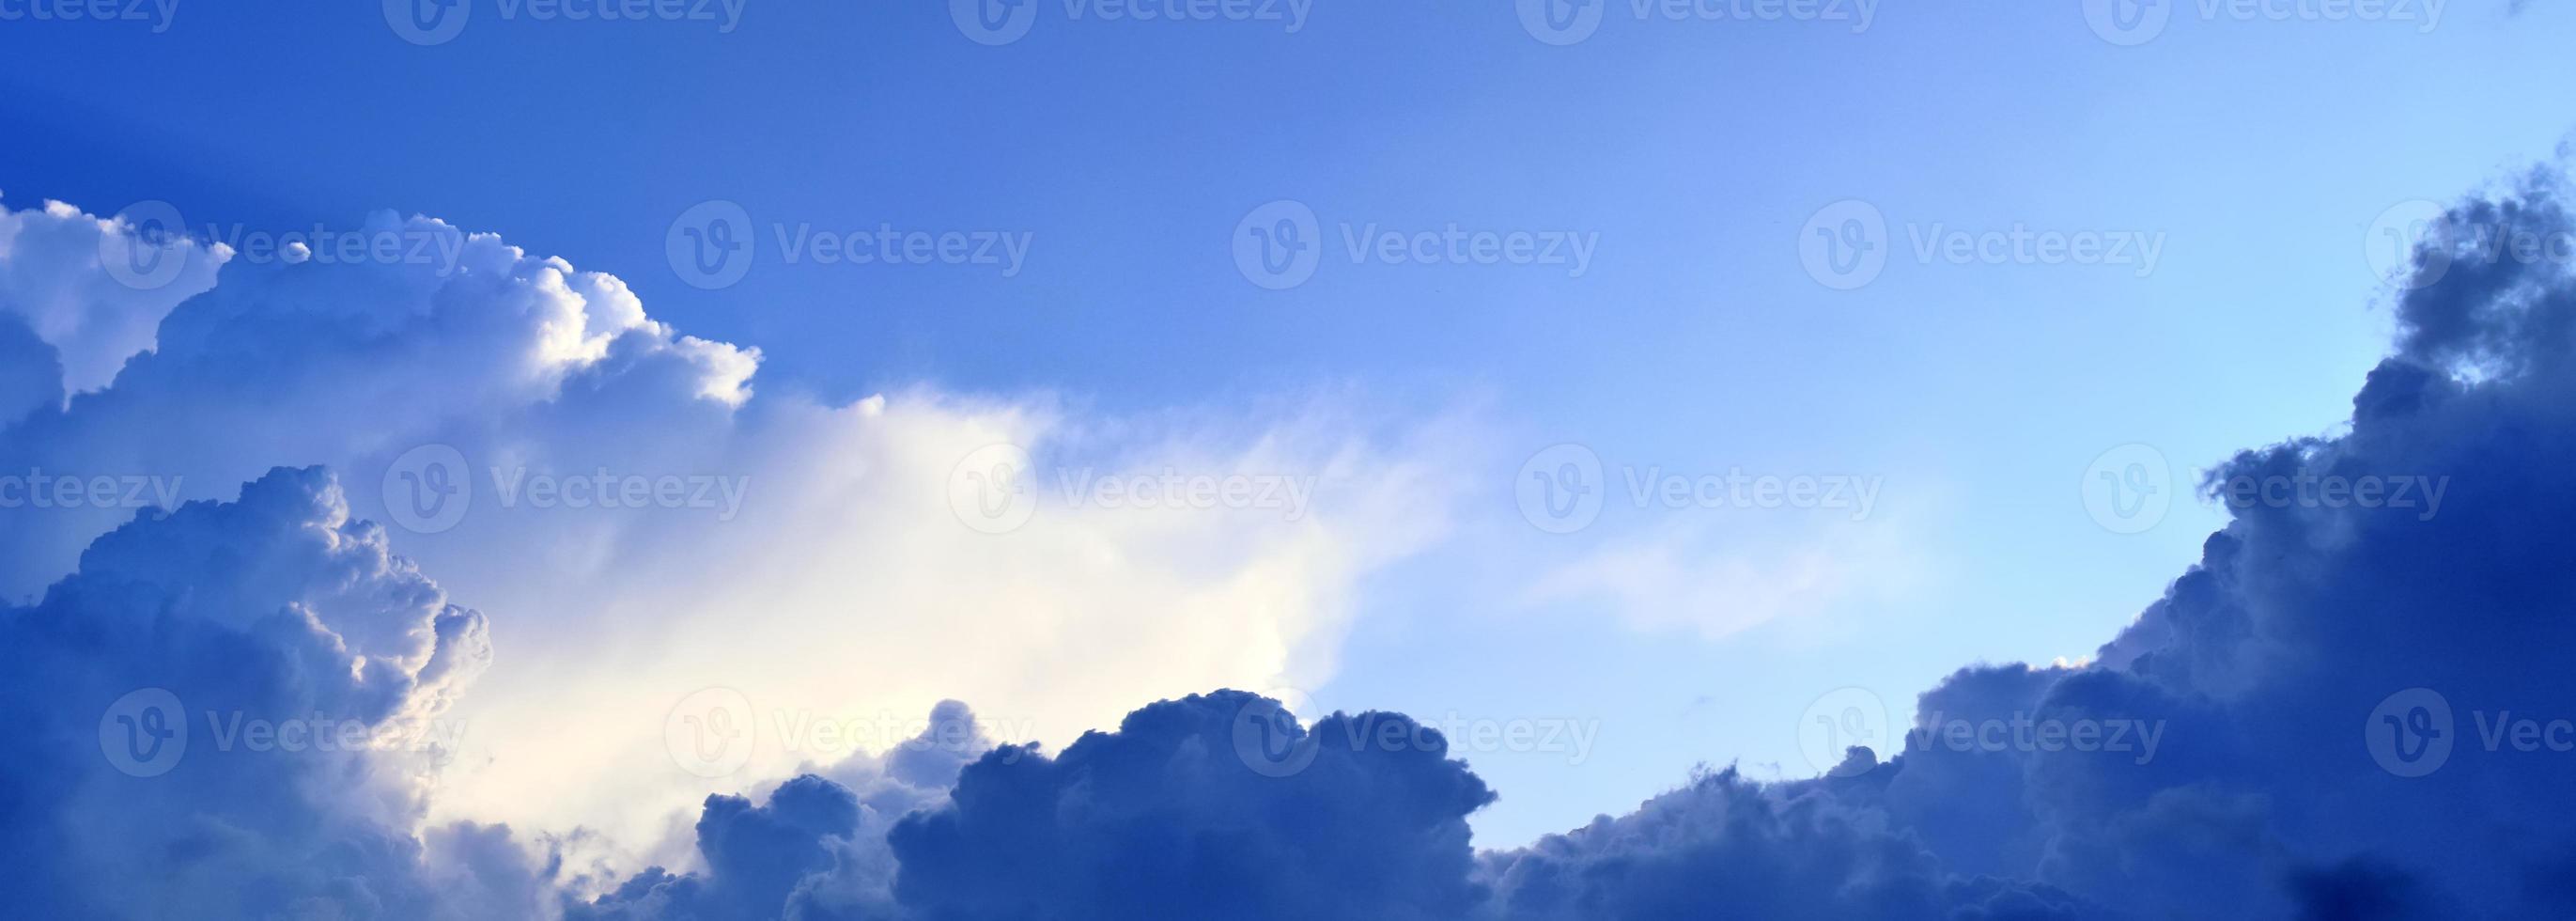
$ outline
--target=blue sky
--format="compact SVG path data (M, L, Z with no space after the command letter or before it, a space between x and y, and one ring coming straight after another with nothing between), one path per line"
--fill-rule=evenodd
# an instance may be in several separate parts
M973 42L939 4L743 4L738 21L565 21L472 0L463 32L435 46L407 42L373 4L178 6L170 22L0 22L0 190L15 209L58 198L103 216L140 200L168 201L191 221L272 230L353 225L374 208L426 215L626 279L654 316L688 334L760 349L759 388L835 404L924 384L957 394L1052 395L1078 415L1215 418L1253 433L1275 407L1324 405L1373 432L1455 414L1476 422L1433 473L1464 496L1446 537L1358 578L1313 695L1328 707L1598 719L1590 754L1488 752L1468 760L1504 797L1472 818L1480 847L1515 846L1672 788L1695 762L1805 778L1799 720L1821 694L1868 687L1900 711L1962 664L2085 657L2157 596L2226 516L2190 501L2141 534L2114 533L2086 513L2089 464L2117 445L2149 444L2179 472L2214 467L2236 450L2335 429L2393 329L2371 251L2373 221L2408 200L2448 201L2553 156L2568 115L2529 103L2576 84L2563 7L2453 2L2412 22L2245 20L2182 4L2152 41L2123 47L2090 29L2080 8L1874 6L1871 20L1670 21L1607 1L1598 31L1568 46L1539 41L1504 4L1317 4L1297 28L1280 21L1102 21L1047 0L1024 38L996 46ZM1640 508L1625 499L1624 472L1877 477L1885 486L1868 522L1827 509ZM788 263L777 232L878 229L1026 235L1025 266ZM1347 256L1352 229L1443 230L1595 240L1589 265L1416 265ZM1915 255L1926 234L2017 229L2157 241L2153 264L1959 264ZM1606 465L1600 519L1571 535L1532 527L1512 494L1524 461L1558 443L1583 444ZM1313 278L1284 291L1254 285L1229 254L1246 214L1284 198L1312 209L1324 246ZM1638 623L1601 591L1534 589L1532 577L1578 560L1660 553L1701 577L1640 605L1693 610L1670 624ZM739 284L698 289L666 257L675 219L709 199L740 204L762 247ZM1821 284L1799 247L1818 210L1855 198L1885 218L1886 267L1854 291ZM1762 606L1727 567L1813 557L1828 587L1792 592L1745 629L1701 630L1701 610Z

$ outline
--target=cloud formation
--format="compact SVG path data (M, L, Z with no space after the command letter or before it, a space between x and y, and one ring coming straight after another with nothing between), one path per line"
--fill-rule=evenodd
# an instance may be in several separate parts
M952 701L937 706L923 732L882 756L860 755L820 773L801 774L773 789L760 806L735 794L709 796L693 831L703 872L676 874L657 865L622 881L594 899L567 901L565 915L574 921L637 921L661 918L743 919L790 918L805 921L898 917L891 894L897 864L886 835L902 817L943 804L962 766L991 748L966 706Z
M634 862L650 861L674 806L900 740L890 735L838 746L798 735L797 728L861 714L926 712L941 696L969 697L1027 738L1067 740L1142 701L1220 685L1322 680L1358 579L1438 537L1454 502L1446 458L1473 434L1464 423L1356 418L1315 400L1258 425L1184 412L1121 419L1071 412L1053 397L986 397L918 387L833 406L794 393L754 394L758 351L686 336L650 318L626 283L426 218L377 213L351 233L420 240L429 260L232 259L211 289L163 285L140 308L97 256L114 226L52 204L11 218L19 230L0 302L41 307L0 312L0 354L23 355L0 380L0 405L25 411L0 427L0 469L85 488L80 502L0 503L0 598L29 598L72 570L82 547L153 502L89 496L98 478L165 488L181 499L219 498L277 465L324 465L339 474L353 515L385 524L405 555L492 615L501 656L462 712L481 728L442 772L437 818L509 822L565 835L584 828ZM691 688L742 693L756 707L749 759L722 777L672 768L658 728ZM972 462L997 445L1019 452L1014 478L988 484L1004 528L955 488ZM1146 507L1126 485L1170 481L1181 501ZM90 316L142 316L163 311L148 336ZM95 365L117 369L110 384L74 371Z
M138 226L124 215L97 218L63 202L45 201L40 208L15 212L0 206L0 329L10 316L53 348L61 368L63 392L73 394L98 390L108 385L127 358L151 346L157 325L179 302L213 287L218 267L233 255L223 244L191 240L169 225ZM16 417L6 391L0 389L0 421Z
M0 703L20 717L12 756L0 762L0 844L12 868L6 893L15 911L55 918L355 916L460 918L537 910L540 892L525 856L504 847L496 860L432 861L420 838L431 764L447 753L449 705L491 659L483 615L449 603L438 587L390 551L382 528L349 519L337 486L324 471L280 469L243 488L237 503L199 502L144 516L100 538L82 556L81 567L29 608L0 608ZM432 831L448 854L507 832L470 826Z
M2088 664L1968 666L1922 697L1917 724L1886 758L1862 748L1824 778L1763 784L1720 770L1616 818L1465 864L1447 829L1486 795L1465 765L1440 757L1339 759L1330 773L1267 774L1260 759L1227 758L1222 713L1247 699L1230 693L1147 706L1114 733L1086 737L1060 759L988 760L966 769L949 804L896 825L897 904L919 918L1408 916L1507 919L1658 919L1730 914L1769 918L2560 918L2576 911L2576 835L2564 773L2576 688L2543 650L2569 648L2576 584L2564 575L2576 498L2560 471L2576 468L2576 288L2564 264L2488 245L2502 235L2576 239L2557 175L2538 172L2499 197L2462 202L2419 254L2414 286L2398 300L2402 341L2361 387L2346 431L2243 452L2210 477L2213 494L2238 477L2342 482L2409 477L2447 482L2442 511L2360 502L2257 502L2238 506L2192 568ZM1399 716L1326 717L1310 735L1331 740L1347 722Z
M2439 479L2440 511L2362 502L2237 503L2196 564L2086 664L1967 666L1922 696L1913 732L1820 778L1761 784L1721 769L1620 815L1521 849L1474 854L1464 819L1496 796L1436 734L1395 713L1289 718L1276 702L1234 691L1165 699L1061 748L991 743L960 704L939 704L917 744L850 761L783 730L796 719L946 680L1075 725L1092 700L1284 669L1299 645L1332 634L1333 587L1433 536L1392 515L1253 527L1250 515L1156 516L1051 506L1005 537L962 526L935 484L981 444L1086 437L1048 406L920 393L837 408L750 393L754 352L682 337L646 319L623 284L469 236L460 268L251 266L178 307L103 391L22 373L0 393L28 412L0 434L0 466L122 470L156 462L195 481L252 480L235 502L13 516L0 539L16 588L62 576L33 603L0 612L0 700L35 717L34 745L0 771L18 904L61 917L229 916L701 918L1195 918L1652 919L1734 914L1772 918L2558 918L2576 914L2576 790L2563 783L2576 687L2546 652L2575 646L2576 543L2576 284L2567 266L2498 240L2576 238L2559 175L2544 171L2452 209L2398 300L2398 347L2360 386L2347 427L2238 454L2209 481ZM618 770L675 775L650 733L668 702L618 708L628 669L658 686L744 687L763 721L753 766L707 778L684 860L633 873L564 868L579 840L443 821L436 799L497 806L602 783L605 797L657 795L693 782L634 782ZM541 473L599 467L740 474L786 487L794 501L743 504L739 528L668 520L673 509L500 509L397 539L323 470L261 462L332 463L367 481L422 442ZM1216 446L1178 427L1155 455L1319 471L1350 497L1419 501L1410 449L1294 430ZM276 753L210 741L229 718L403 728L463 714L493 717L505 744ZM517 647L392 552L395 543L548 620L523 628L545 703L473 708ZM151 688L198 712L185 756L163 768ZM24 311L0 327L0 355L62 357L65 347ZM961 606L1024 645L939 628ZM1047 667L1057 657L1129 679L1105 687ZM725 644L747 635L796 644L800 657ZM590 726L548 715L595 709L615 716ZM1084 706L1031 702L1070 687ZM681 560L724 577L675 578ZM702 650L686 663L641 647Z

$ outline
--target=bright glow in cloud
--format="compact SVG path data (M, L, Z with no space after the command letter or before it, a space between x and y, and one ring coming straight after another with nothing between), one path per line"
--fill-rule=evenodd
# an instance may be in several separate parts
M1359 577L1439 537L1447 525L1454 457L1477 436L1466 421L1352 419L1316 403L1261 427L1216 418L1111 419L1073 416L1045 398L976 397L919 388L833 407L793 394L754 396L758 351L683 336L649 318L625 283L430 220L377 214L367 231L428 237L455 262L246 261L225 268L218 286L170 312L153 351L130 335L100 339L79 364L134 361L114 386L0 432L0 467L170 481L184 498L220 497L278 464L324 464L341 474L354 514L387 524L395 547L491 616L498 654L479 689L456 705L467 734L442 776L433 817L515 822L524 830L594 829L629 854L650 847L696 800L899 740L892 731L856 740L811 738L796 727L919 716L942 696L974 700L989 726L1061 745L1145 700L1218 686L1322 680ZM80 547L137 510L115 503L0 510L0 596L28 595L67 571ZM709 778L675 763L663 730L686 695L707 686L727 689L754 707L747 760ZM996 501L1025 504L1026 521L1003 530L956 500L961 464L991 445L1015 445L1035 460ZM59 237L54 249L95 249L104 226L60 209L11 221ZM460 513L420 514L422 457L453 458ZM43 275L40 291L96 291L96 283ZM11 280L28 278L37 251L22 241ZM39 327L81 330L55 307Z

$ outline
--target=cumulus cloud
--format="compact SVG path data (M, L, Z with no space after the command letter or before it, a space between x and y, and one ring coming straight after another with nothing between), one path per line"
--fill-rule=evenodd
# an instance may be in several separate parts
M12 513L0 535L12 593L67 575L29 605L1 613L7 702L37 716L35 744L0 775L25 906L58 916L544 914L618 918L1819 918L2558 918L2576 914L2576 795L2537 721L2576 719L2576 688L2546 651L2571 648L2576 460L2576 277L2512 238L2576 239L2561 178L2542 172L2454 208L2396 304L2401 340L2361 386L2348 427L2239 454L2205 484L2232 517L2163 596L2084 665L1970 665L1923 695L1903 746L1857 751L1828 777L1763 784L1720 770L1621 815L1519 850L1472 854L1464 819L1496 795L1426 729L1394 713L1293 720L1276 703L1234 691L1164 700L1048 754L1019 731L968 731L853 762L792 726L848 726L850 713L895 705L963 726L964 709L906 697L929 686L985 701L991 726L1101 725L1105 706L1271 677L1332 632L1353 578L1436 537L1442 499L1421 443L1351 437L1334 418L1254 433L1182 424L1115 440L1048 403L915 391L841 407L751 391L754 352L685 338L647 319L624 285L472 235L457 266L227 266L221 285L178 306L105 390L23 380L0 393L28 411L0 434L0 467L167 472L192 483L256 480L232 504ZM703 508L490 508L398 538L452 587L527 613L490 622L449 604L365 517L417 516L392 489L344 493L311 462L387 483L422 443L518 472L613 470L745 476L765 490L719 519ZM151 726L121 694L150 686L226 712L382 726L474 716L449 768L372 750L274 763L228 750L134 777ZM995 443L1022 445L1056 468L1314 473L1315 515L1245 506L1183 516L1103 508L1099 491L1006 489L959 508L950 475ZM454 816L531 814L575 821L690 787L702 803L679 859L654 868L562 869L577 835L520 837ZM703 778L670 768L668 688L714 686L752 715L747 761ZM2240 482L2409 482L2416 501L2228 501ZM69 355L22 312L10 355ZM98 887L98 879L168 879L166 887Z
M2046 886L1954 874L1917 839L1898 830L1885 812L1846 798L1822 780L1764 785L1743 780L1731 768L1649 801L1632 815L1602 818L1585 828L1544 839L1528 849L1488 854L1484 868L1499 895L1482 917L1518 919L1640 919L1732 915L1770 919L2072 919L2096 914L2067 894Z
M500 656L459 712L479 728L441 772L435 818L509 822L576 838L632 866L670 855L657 844L685 804L901 741L901 734L818 742L800 728L927 711L942 697L972 698L1013 739L1066 741L1143 701L1218 686L1322 681L1360 578L1438 538L1454 502L1450 458L1477 435L1464 420L1353 417L1325 398L1295 403L1260 425L1188 410L1120 418L1071 411L1047 395L996 397L917 387L840 405L755 389L757 350L689 337L651 318L624 282L429 219L380 212L349 232L424 242L396 249L433 259L230 260L213 286L169 307L149 335L85 339L46 333L52 314L0 311L0 330L34 315L37 343L0 332L0 349L72 365L113 354L113 385L0 381L0 407L26 410L0 427L0 471L83 486L103 477L150 487L107 501L0 504L0 598L28 598L73 569L79 551L165 489L180 499L218 498L276 465L324 465L341 474L353 515L386 524L404 554L491 613ZM0 277L67 296L0 295L13 303L125 317L96 254L105 223L55 204L17 215L20 267L39 265L35 227L90 236L54 247L57 270ZM750 702L746 760L712 776L673 765L663 729L686 694L719 687ZM1004 517L957 493L961 470L988 475L995 445L1017 453L1020 468L985 497ZM454 514L425 516L424 472L453 473ZM174 302L189 284L155 289Z
M993 747L964 705L950 700L935 707L921 734L882 754L862 754L815 773L803 773L778 786L756 807L748 797L721 794L708 797L693 831L700 871L676 873L656 865L615 884L593 899L572 899L564 906L567 918L625 921L666 918L739 919L783 918L811 921L898 917L891 895L897 864L886 836L898 819L943 804L962 767Z
M1367 917L1392 920L1461 918L1484 894L1472 881L1467 815L1494 798L1484 784L1448 755L1440 734L1393 713L1333 714L1303 728L1271 701L1241 692L1222 692L1150 705L1131 713L1114 732L1087 734L1056 757L1006 746L965 769L947 806L904 819L889 836L900 865L895 896L916 917L947 919L1180 917L1242 919Z
M218 267L232 255L223 244L191 240L177 227L158 223L140 226L124 215L97 218L61 201L45 201L40 208L15 211L0 206L0 320L12 316L56 351L66 394L103 389L127 358L152 346L157 325L178 303L213 286ZM0 389L0 417L13 409Z
M1730 915L1770 918L2562 918L2576 911L2576 838L2563 821L2576 807L2546 725L2576 713L2576 686L2546 651L2571 648L2576 582L2565 577L2576 498L2561 472L2576 467L2576 283L2565 264L2489 245L2506 236L2576 239L2558 177L2542 172L2498 196L2463 202L2418 254L2418 274L2397 303L2402 341L2362 385L2346 430L2242 453L2206 484L2233 518L2162 598L2084 664L1968 666L1921 697L1914 729L1884 754L1858 748L1827 777L1762 784L1719 770L1618 817L1466 864L1449 828L1488 795L1464 766L1437 756L1337 759L1332 773L1266 774L1263 760L1228 756L1223 714L1247 699L1227 693L1145 707L1115 733L1086 737L1058 759L986 760L966 769L948 805L896 824L897 904L913 917L1386 917L1652 919ZM2229 501L2230 490L2271 480L2344 484L2343 500ZM1309 737L1335 740L1350 720L1401 720L1375 715L1325 718ZM2435 480L2447 494L2436 513L2427 503ZM2374 478L2376 501L2354 500Z
M140 517L93 543L73 573L31 607L0 609L0 702L18 717L13 755L0 761L0 845L11 868L7 890L15 910L42 917L474 917L483 909L536 910L542 889L505 830L469 826L439 830L442 840L476 840L500 859L430 863L416 834L425 814L430 767L453 738L448 704L491 659L483 615L448 603L438 587L390 551L382 528L350 519L336 483L324 471L280 469L243 488L236 503L199 502Z

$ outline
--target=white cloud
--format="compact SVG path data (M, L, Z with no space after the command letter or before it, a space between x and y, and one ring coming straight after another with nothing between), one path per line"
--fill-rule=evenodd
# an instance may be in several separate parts
M1719 513L1673 512L1668 520L1639 533L1612 539L1597 549L1538 574L1525 597L1535 604L1585 603L1606 610L1634 630L1690 632L1706 640L1717 640L1763 625L1819 616L1860 604L1891 604L1922 586L1935 569L1902 520L1888 515L1861 522L1815 517L1807 528L1753 527L1710 520Z
M40 209L12 211L0 205L0 314L14 314L60 354L67 395L104 388L127 357L151 347L156 324L180 302L213 286L218 266L231 255L221 244L205 245L176 238L159 247L137 243L133 227L115 218L97 218L62 202L46 201ZM141 275L108 272L101 261L125 254L143 261L170 259L168 270Z
M777 739L778 716L920 714L943 696L971 701L996 726L1034 726L1054 746L1113 721L1140 700L1324 674L1360 576L1439 537L1454 499L1445 476L1475 428L1449 419L1354 419L1319 401L1268 425L1183 415L1128 420L1075 416L1042 397L973 397L923 387L838 406L752 391L758 351L684 336L651 319L624 283L429 220L378 214L368 226L438 237L460 254L454 264L243 261L224 267L219 286L170 312L157 341L111 388L0 430L0 468L175 479L184 498L225 496L275 465L325 464L339 472L354 514L387 523L394 547L492 620L494 664L453 712L467 726L461 755L442 774L430 817L508 821L525 831L590 826L637 850L706 792L739 790L821 758ZM70 569L80 547L136 510L115 506L0 510L0 597L25 597ZM681 770L664 747L664 719L685 694L707 685L736 688L759 708L759 744L741 772L709 780ZM1218 498L1199 509L1104 507L1099 494L1063 495L1088 470L1163 477L1274 478L1311 485L1299 509ZM962 458L995 442L1024 446L1039 460L1029 522L1001 535L970 528L951 505L950 476ZM446 529L406 530L399 461L424 444L452 448L470 473L469 510ZM599 485L677 479L677 507L561 507ZM50 310L140 311L80 295L92 282L44 277ZM564 487L548 508L531 483ZM35 250L19 247L17 285Z

